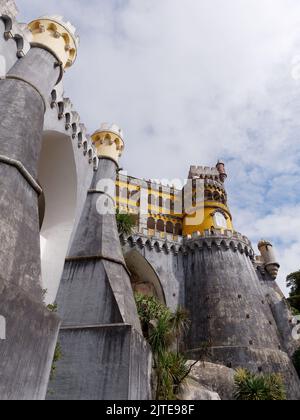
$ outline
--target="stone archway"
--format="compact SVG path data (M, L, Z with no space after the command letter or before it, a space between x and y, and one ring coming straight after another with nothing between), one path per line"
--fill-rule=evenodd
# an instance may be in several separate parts
M42 282L43 288L48 290L46 298L47 303L51 303L55 300L65 262L70 240L74 225L77 199L77 181L76 166L74 157L74 153L70 137L54 131L48 131L44 133L42 147L39 164L38 179L43 189L43 196L40 197L39 204L39 210L41 221L41 228L40 232L41 248Z
M160 302L166 305L166 300L164 291L159 278L156 272L150 263L136 250L132 250L125 255L126 264L131 274L131 279L132 287L135 292L139 292L145 295L151 296L155 296Z

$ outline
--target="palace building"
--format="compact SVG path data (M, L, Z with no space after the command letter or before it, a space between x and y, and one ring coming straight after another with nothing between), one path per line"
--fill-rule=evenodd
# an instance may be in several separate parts
M183 353L191 361L203 360L206 367L198 378L199 386L210 384L210 391L217 393L223 399L230 399L228 382L237 368L246 368L256 373L280 373L283 377L289 399L300 399L300 382L292 362L292 356L300 343L292 337L293 317L287 302L276 281L280 266L271 243L264 239L255 248L245 234L236 232L226 189L227 172L221 160L214 167L191 166L186 181L180 186L126 176L119 166L119 160L126 151L126 137L117 125L107 123L88 129L82 121L70 98L65 98L63 86L65 74L75 62L79 43L75 28L61 16L44 16L25 25L18 22L15 1L0 0L0 108L0 319L5 327L5 336L0 330L0 400L7 400L79 400L148 400L153 398L152 353L143 335L134 295L135 290L153 296L174 311L180 305L190 313L191 328L180 344ZM131 235L120 235L117 228L116 209L122 213L131 214L136 224ZM49 380L53 357L58 342L63 356L57 363L55 378ZM49 311L47 304L56 301L58 312ZM209 350L203 359L204 343Z

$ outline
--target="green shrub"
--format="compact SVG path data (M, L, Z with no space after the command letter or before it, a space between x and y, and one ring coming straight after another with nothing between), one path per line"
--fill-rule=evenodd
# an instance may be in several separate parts
M134 216L131 215L126 213L127 214L120 213L120 209L117 209L116 214L117 225L118 231L120 235L130 236L136 223L135 222Z
M59 360L61 360L62 356L61 344L57 343L55 350L54 356L51 368L50 380L53 380L55 376L57 367L56 365Z
M190 370L187 366L187 361L183 355L179 353L179 342L183 334L187 331L189 324L188 314L184 309L179 307L177 311L174 313L164 305L159 302L155 297L136 294L136 300L138 312L141 321L144 334L150 345L153 353L157 378L157 385L156 396L157 400L175 400L180 386L184 382L188 375ZM177 343L177 353L171 350Z
M235 392L234 396L236 400L249 400L253 401L268 400L286 400L286 394L285 389L281 375L277 374L269 374L265 375L261 374L256 374L252 373L247 370L243 369L239 369L236 373L235 378Z

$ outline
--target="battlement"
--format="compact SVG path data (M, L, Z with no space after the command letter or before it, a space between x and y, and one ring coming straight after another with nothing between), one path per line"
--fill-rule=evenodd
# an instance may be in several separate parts
M208 231L203 234L196 232L195 234L185 237L179 236L178 240L164 239L154 236L150 237L147 235L138 232L129 236L121 236L121 242L124 247L127 243L132 248L138 247L141 249L148 247L148 249L158 252L172 253L176 255L179 253L186 254L205 247L209 249L215 246L219 249L224 248L224 250L232 249L232 251L247 255L254 262L255 254L249 239L238 232L226 231L225 232L219 231L213 234Z
M98 166L98 159L96 149L92 143L91 136L87 133L87 129L84 123L83 124L78 113L73 107L73 105L70 99L64 97L62 82L53 89L49 103L51 109L57 111L57 119L63 122L65 133L69 135L74 141L77 141L78 151L81 152L84 158L88 159L88 163L92 165L94 170L97 170Z
M215 167L195 166L191 166L190 169L189 175L189 179L209 179L217 181L219 181L223 184L225 181L227 177L226 171L225 169L225 165L222 161L218 161L217 165Z
M191 179L198 178L203 179L208 178L218 180L219 178L219 172L217 168L215 167L195 166L191 166L188 178Z

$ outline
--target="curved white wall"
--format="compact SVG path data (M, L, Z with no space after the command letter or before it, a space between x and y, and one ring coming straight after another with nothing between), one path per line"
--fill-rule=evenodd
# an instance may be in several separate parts
M45 214L41 230L41 250L42 276L43 288L47 289L46 302L51 303L55 301L56 296L62 274L72 232L74 227L77 198L77 178L73 147L69 137L56 132L46 132L44 135L40 159L38 179L43 189L45 197Z

